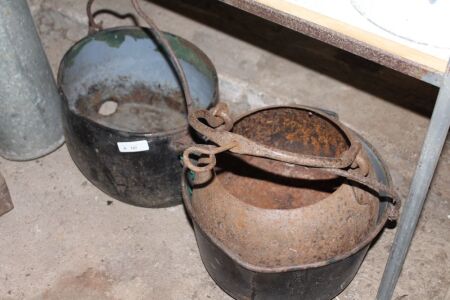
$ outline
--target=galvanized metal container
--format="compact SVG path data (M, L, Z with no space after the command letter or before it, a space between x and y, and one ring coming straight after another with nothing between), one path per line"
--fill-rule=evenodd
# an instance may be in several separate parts
M165 207L181 203L180 181L181 169L179 157L183 150L192 143L187 124L184 99L177 76L170 63L150 33L145 28L131 27L118 27L97 32L76 43L67 53L63 59L59 70L58 83L63 99L64 127L67 145L72 158L84 175L100 189L119 200L135 205L146 207ZM184 69L195 108L205 108L216 104L218 90L218 79L214 66L204 53L195 46L182 38L166 33L165 35Z
M209 111L199 111L190 116L190 123L196 130L220 146L194 146L185 151L184 160L194 178L189 185L184 177L183 195L187 209L193 220L197 241L205 267L217 284L236 299L331 299L343 290L355 275L371 242L383 227L388 218L395 219L398 207L385 201L384 196L391 191L389 175L384 165L372 148L335 119L318 110L305 107L268 107L249 113L233 122L220 107ZM189 158L194 153L207 155L198 160L196 166ZM206 123L198 123L199 119L205 119ZM227 149L231 152L219 154Z
M64 141L61 118L61 102L49 64L38 35L26 0L1 1L0 18L0 155L11 160L31 160L47 154L61 145Z

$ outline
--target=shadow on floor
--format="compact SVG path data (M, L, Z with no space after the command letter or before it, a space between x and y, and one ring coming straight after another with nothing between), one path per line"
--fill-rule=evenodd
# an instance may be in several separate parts
M370 61L273 23L217 1L205 0L148 0L158 5L190 18L207 26L212 27L247 42L290 60L294 62L350 85L424 116L430 117L438 91L438 88L379 65Z

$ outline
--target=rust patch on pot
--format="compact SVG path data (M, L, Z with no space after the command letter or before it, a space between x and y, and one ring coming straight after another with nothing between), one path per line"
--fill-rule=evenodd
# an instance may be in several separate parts
M327 157L339 157L343 152L349 148L348 141L339 129L319 115L311 113L305 110L290 108L279 108L277 109L261 110L242 119L235 124L233 128L233 132L244 136L255 142L278 149L306 155L311 155Z
M283 176L277 171L287 168L285 163L265 159L266 169L260 169L258 164L254 162L255 158L235 155L222 154L218 158L218 167L216 171L219 180L229 193L238 199L256 207L271 209L290 209L303 207L314 204L327 197L337 189L342 184L344 180L338 177L330 178L323 178L321 172L314 169L307 169L303 168L298 171L296 166L292 169L296 170L296 177ZM298 177L305 177L310 179L299 180ZM314 176L318 176L315 180L311 180ZM254 163L252 165L247 164L249 161ZM260 158L259 162L264 160Z

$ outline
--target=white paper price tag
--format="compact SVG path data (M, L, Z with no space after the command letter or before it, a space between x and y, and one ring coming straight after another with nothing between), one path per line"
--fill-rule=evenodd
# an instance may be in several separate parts
M149 150L149 146L147 141L145 140L140 140L142 141L124 142L118 142L117 145L120 152L125 152L123 153L132 152L140 152L147 151Z

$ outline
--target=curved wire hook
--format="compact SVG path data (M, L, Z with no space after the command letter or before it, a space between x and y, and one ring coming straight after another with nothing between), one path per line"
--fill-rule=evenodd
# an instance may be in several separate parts
M101 21L98 23L96 23L94 17L92 13L92 5L95 0L88 0L86 8L86 11L88 19L88 27L89 25L88 34L90 35L95 33L98 31L103 30L103 21Z

